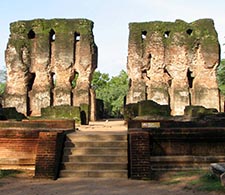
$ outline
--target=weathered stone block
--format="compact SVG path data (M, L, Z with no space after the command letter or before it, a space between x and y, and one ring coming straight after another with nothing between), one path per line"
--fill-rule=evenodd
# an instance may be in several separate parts
M200 118L200 117L214 114L218 112L216 109L208 109L202 106L186 106L184 111L184 115L190 117L195 117Z
M67 105L63 105L59 106L55 106L43 108L41 110L41 114L43 118L56 119L72 119L79 123L80 123L81 119L80 114L81 112L80 107L76 107Z
M129 104L125 105L124 110L124 118L126 121L129 120L133 119L134 117L138 116L138 103L132 103L134 104Z
M142 101L138 102L138 116L170 116L170 111L171 113L170 107L167 105L160 105L155 102L151 100L144 100L146 101Z

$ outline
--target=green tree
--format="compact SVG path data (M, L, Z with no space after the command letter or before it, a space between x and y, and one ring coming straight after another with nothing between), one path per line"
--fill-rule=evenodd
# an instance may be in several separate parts
M110 78L108 74L102 73L98 71L94 73L92 81L92 87L95 89L96 93L96 98L101 99L103 100L104 104L105 114L110 117L120 117L121 115L121 109L123 106L124 97L127 93L128 89L128 77L125 71L123 69L118 76L113 76L115 77Z
M126 96L128 89L128 78L127 74L123 69L118 76L112 77L109 83L109 88L110 102L112 107L111 111L113 116L120 116L121 112L121 108L123 107L124 99L125 95Z
M97 98L99 98L100 99L104 97L104 93L102 93L107 87L108 83L110 80L110 79L109 75L105 73L101 73L100 71L95 71L93 75L92 82L92 88L95 89Z
M0 95L3 95L5 89L6 81L6 71L4 70L0 70Z
M219 66L218 65L217 72L217 78L219 86L219 88L224 95L225 95L225 59L222 59Z

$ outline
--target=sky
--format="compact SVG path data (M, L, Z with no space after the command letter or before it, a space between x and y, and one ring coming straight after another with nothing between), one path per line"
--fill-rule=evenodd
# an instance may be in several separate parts
M198 19L205 18L212 18L214 21L216 30L217 30L221 47L221 57L225 59L225 46L223 45L225 42L225 0L215 0L211 1L207 0L138 0L113 0L111 1L103 0L39 0L35 1L27 0L13 0L9 1L1 1L0 6L0 69L5 69L5 51L10 32L9 31L9 23L21 20L30 20L38 18L50 19L55 18L86 18L92 20L94 23L94 32L95 42L98 47L98 68L96 69L103 73L107 73L111 76L115 76L119 74L122 69L126 70L129 31L128 24L132 22L165 21L169 21L173 22L177 19L181 19L187 22L192 22Z

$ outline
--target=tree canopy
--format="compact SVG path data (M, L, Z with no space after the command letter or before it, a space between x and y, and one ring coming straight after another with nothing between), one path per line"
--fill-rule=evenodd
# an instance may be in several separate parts
M124 97L126 96L128 89L128 78L127 74L123 69L118 76L114 76L110 78L108 74L99 72L99 71L94 72L92 82L92 87L95 89L96 93L96 98L101 99L103 100L105 113L108 117L120 117L121 115L121 108L123 107Z
M0 94L1 96L4 92L6 81L6 71L4 70L0 70Z
M224 96L225 94L225 59L222 59L219 66L218 65L217 72L217 77L220 91L221 91Z

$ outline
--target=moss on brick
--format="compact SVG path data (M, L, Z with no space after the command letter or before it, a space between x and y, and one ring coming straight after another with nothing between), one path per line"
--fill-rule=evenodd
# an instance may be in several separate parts
M80 35L84 37L84 40L86 40L94 45L92 29L93 29L93 22L87 19L52 19L48 20L42 19L33 19L35 20L24 21L20 21L14 22L10 24L10 29L11 35L9 40L9 44L15 46L16 49L19 54L20 52L20 48L25 47L30 48L30 44L31 42L28 38L28 33L32 30L34 31L37 36L49 35L49 34L52 28L54 30L56 34L65 34L63 33L73 34L76 32L80 34Z
M203 116L210 115L214 114L218 112L215 108L211 108L209 109L202 106L186 106L184 111L184 115L187 116L191 117L195 117L199 118Z
M67 105L62 105L58 106L50 106L45 108L41 108L41 116L42 118L57 119L72 119L76 121L78 123L80 123L81 119L80 118L80 107L76 107Z
M124 120L129 121L127 120L131 120L135 117L138 116L138 103L133 103L131 104L127 104L124 109Z
M171 112L169 105L161 105L151 100L144 100L146 101L142 101L138 102L138 116L170 116L170 112Z
M174 22L168 22L156 21L152 22L134 23L129 24L130 33L129 40L130 44L136 44L137 50L140 52L145 46L145 41L142 40L142 32L147 32L146 41L150 35L154 33L158 33L162 38L163 44L168 48L171 44L183 46L184 44L190 50L195 49L192 47L195 47L197 42L201 44L205 50L213 51L218 45L218 36L216 31L214 27L214 23L212 19L201 19L190 23L181 20L177 20ZM165 32L169 32L167 39L165 36ZM175 38L179 35L179 39ZM138 55L142 55L141 53Z

